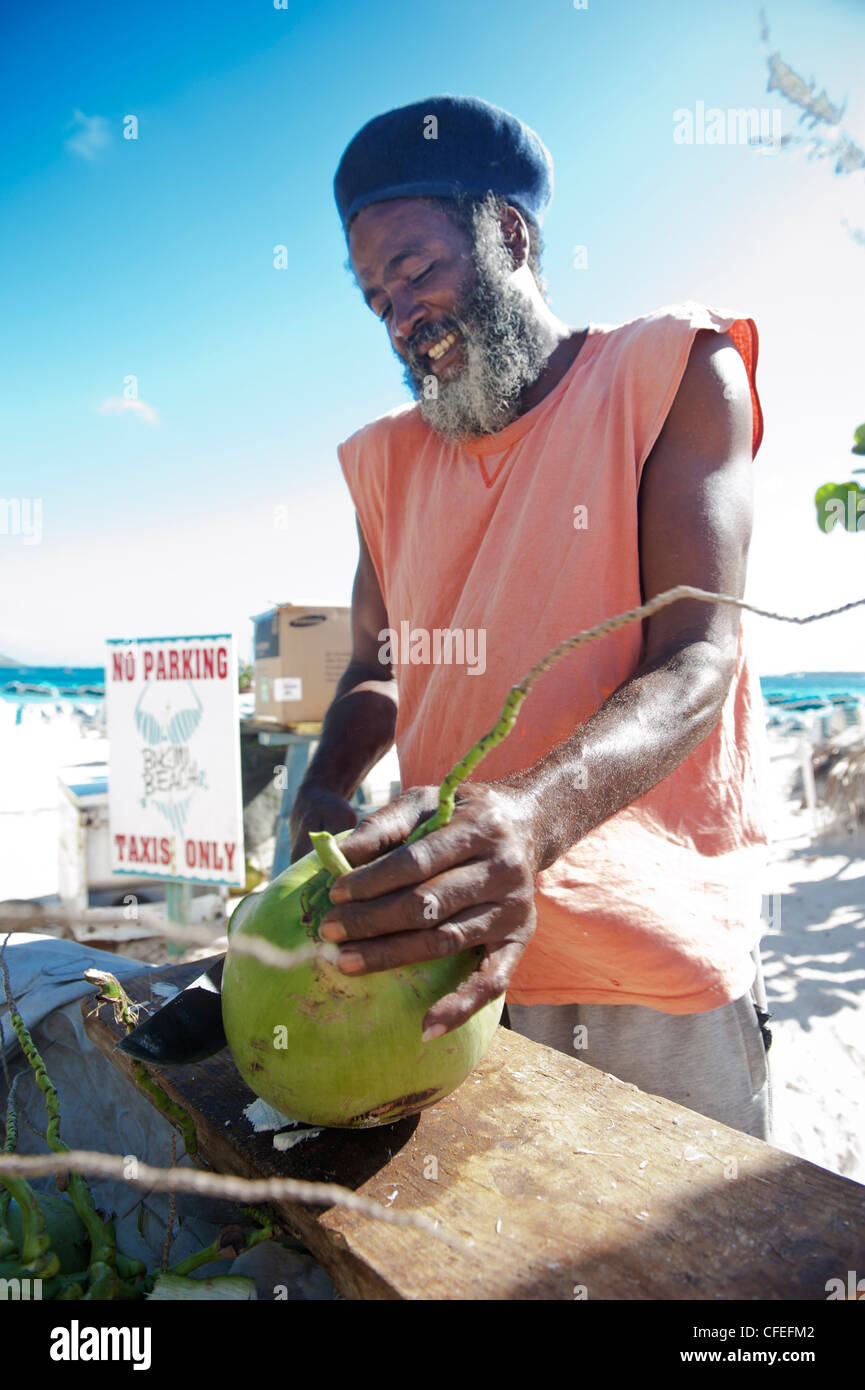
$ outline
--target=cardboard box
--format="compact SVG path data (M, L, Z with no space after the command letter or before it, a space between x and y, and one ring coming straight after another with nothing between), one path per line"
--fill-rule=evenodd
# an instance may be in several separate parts
M282 727L304 722L320 722L334 697L338 683L351 659L351 607L303 607L286 604L253 619L255 626L255 719Z

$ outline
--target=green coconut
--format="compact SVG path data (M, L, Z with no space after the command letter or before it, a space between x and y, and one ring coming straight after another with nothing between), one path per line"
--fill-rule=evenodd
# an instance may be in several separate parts
M324 908L305 917L300 893L322 864L314 851L279 875L262 893L249 895L234 912L222 984L223 1022L236 1067L253 1092L291 1119L321 1127L365 1128L391 1123L444 1099L464 1081L487 1052L501 1015L505 996L492 1001L454 1031L425 1043L421 1039L423 1017L435 1002L456 989L477 968L483 953L480 948L442 959L359 977L345 976L338 967L320 959L285 970L230 949L238 937L257 936L286 951L313 944Z

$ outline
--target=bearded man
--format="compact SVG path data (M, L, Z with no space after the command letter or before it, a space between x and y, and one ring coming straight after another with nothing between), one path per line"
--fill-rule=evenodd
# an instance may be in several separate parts
M454 1030L484 1004L506 991L509 1025L525 1035L741 1130L766 1138L771 1124L765 1004L759 960L761 873L766 845L756 774L762 702L744 652L738 609L686 600L574 650L540 678L515 729L460 787L451 823L408 847L401 842L437 805L438 784L457 759L496 722L507 690L561 640L681 583L740 597L744 589L752 512L752 461L763 431L755 380L757 336L753 321L689 302L616 325L572 329L551 311L540 274L540 226L552 192L552 161L540 138L513 115L474 98L436 97L377 116L346 147L334 183L356 284L387 333L415 400L362 428L338 449L357 514L360 554L352 601L353 651L291 813L292 858L309 851L309 831L357 828L341 845L354 870L338 880L321 935L341 944L340 969L359 975L483 947L481 966L424 1019L424 1040ZM438 632L484 636L484 669L445 659L425 665L382 644L388 632ZM359 825L349 798L395 738L404 792Z

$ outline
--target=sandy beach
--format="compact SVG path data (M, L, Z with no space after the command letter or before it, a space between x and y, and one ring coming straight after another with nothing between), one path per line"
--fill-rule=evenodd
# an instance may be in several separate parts
M798 766L795 738L770 735L772 842L764 905L767 922L762 951L773 1038L770 1054L774 1092L774 1144L865 1184L865 837L814 837L810 812L800 808L800 797L789 794Z

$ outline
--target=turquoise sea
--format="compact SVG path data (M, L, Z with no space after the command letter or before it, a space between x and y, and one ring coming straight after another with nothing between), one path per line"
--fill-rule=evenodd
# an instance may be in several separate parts
M865 671L841 671L837 672L800 672L761 677L760 682L764 699L768 705L781 705L796 701L813 701L815 705L827 702L844 702L854 699L865 699Z
M11 667L0 667L0 697L18 703L41 702L71 699L94 698L104 695L105 669L101 666L58 667L52 666ZM783 704L791 701L814 700L819 703L836 699L865 698L865 671L797 672L760 677L763 698L771 705Z
M105 667L1 666L0 671L0 698L17 703L44 703L64 699L91 699L104 697Z

